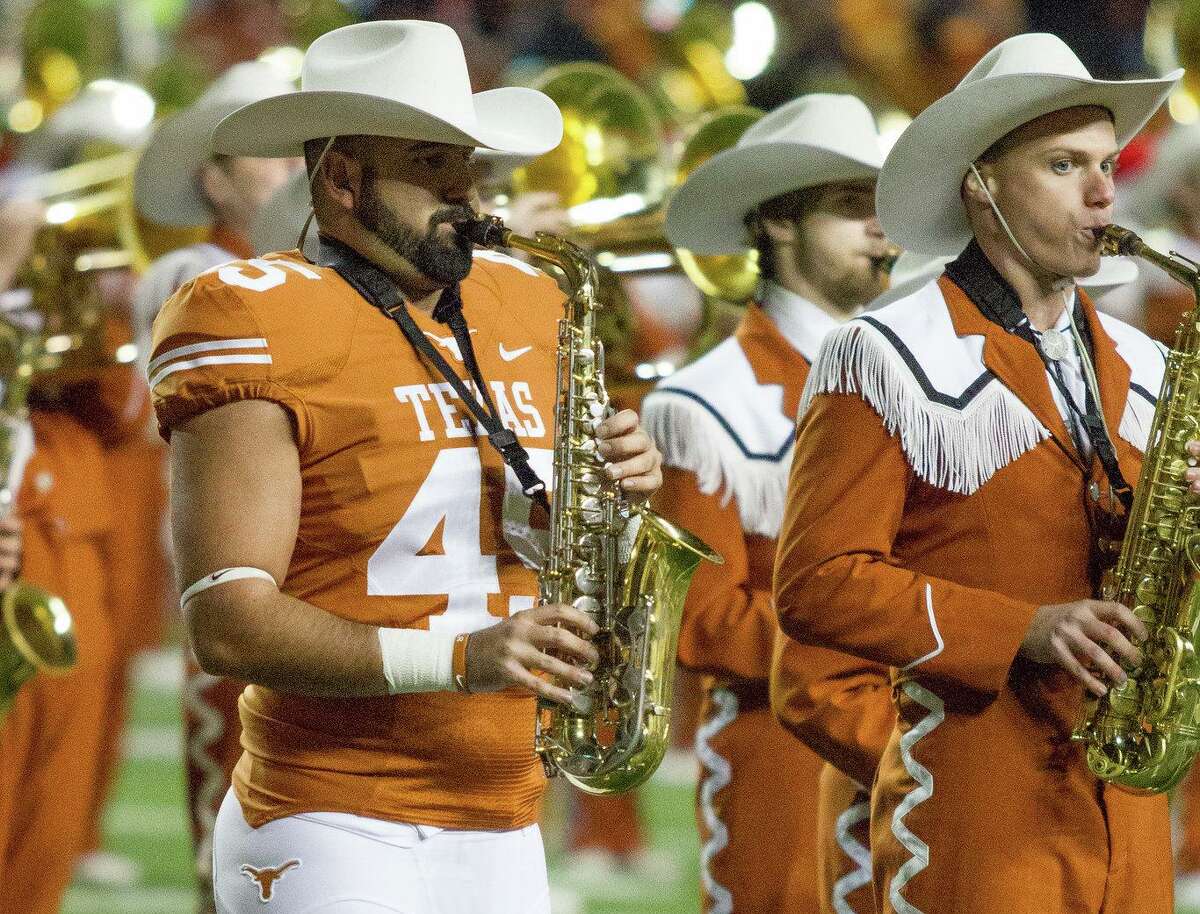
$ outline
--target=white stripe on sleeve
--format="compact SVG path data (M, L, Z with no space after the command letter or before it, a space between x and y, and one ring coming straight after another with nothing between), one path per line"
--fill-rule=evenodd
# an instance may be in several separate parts
M229 349L268 349L266 338L241 338L239 339L215 340L186 345L169 350L150 361L147 371L152 374L163 364L174 359L205 352Z
M272 364L272 359L271 355L245 354L241 355L225 355L207 356L185 361L176 362L165 367L151 377L149 382L152 389L168 376L176 372L206 365L245 364Z

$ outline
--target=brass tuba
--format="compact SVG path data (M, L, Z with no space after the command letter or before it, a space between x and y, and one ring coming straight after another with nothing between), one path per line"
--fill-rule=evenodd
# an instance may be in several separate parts
M0 595L0 723L4 717L20 686L41 669L49 672L64 671L75 664L76 652L72 619L62 600L39 587L17 580ZM9 512L15 495L11 488L21 448L19 437L26 421L26 401L35 361L42 347L42 336L21 329L9 321L0 320L0 367L4 382L0 402L0 500L0 511Z
M1097 777L1137 792L1158 793L1171 789L1184 777L1200 747L1200 660L1195 652L1200 621L1200 507L1189 496L1186 472L1192 462L1185 445L1200 436L1200 267L1176 254L1165 255L1151 249L1132 231L1111 224L1102 234L1103 254L1139 256L1155 264L1192 290L1197 306L1180 324L1167 363L1143 463L1117 565L1104 579L1103 597L1129 606L1150 632L1142 646L1143 664L1120 686L1112 688L1104 697L1090 702L1072 737L1085 743L1087 764Z
M458 226L459 231L478 245L518 250L560 269L571 292L559 328L557 396L555 414L553 499L548 556L540 575L541 599L546 602L570 604L591 616L601 630L594 640L601 656L592 685L576 692L577 707L539 706L535 745L549 775L560 773L585 792L602 795L626 792L648 779L666 754L673 675L682 608L691 576L701 561L723 562L720 556L696 537L624 498L618 486L603 473L603 462L594 451L593 425L610 410L605 386L603 345L595 333L598 269L576 245L543 232L533 239L515 235L495 216L486 216Z

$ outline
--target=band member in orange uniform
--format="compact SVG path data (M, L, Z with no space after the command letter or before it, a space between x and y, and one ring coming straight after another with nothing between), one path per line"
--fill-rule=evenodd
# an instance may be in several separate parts
M198 659L208 672L249 681L240 704L244 750L214 830L214 886L218 912L254 911L267 899L279 912L358 909L547 912L549 891L536 817L545 779L533 749L534 693L556 703L575 701L568 688L593 681L595 623L573 606L535 605L545 522L537 480L551 471L561 290L539 269L492 251L476 251L452 227L470 216L473 146L537 155L560 142L562 115L542 93L516 88L472 94L462 48L451 28L426 21L380 21L349 26L322 35L306 53L300 93L257 101L224 119L213 137L218 152L255 156L307 155L323 248L316 264L291 251L237 262L204 273L167 302L156 321L150 373L159 424L171 442L173 527L185 613ZM634 497L648 497L661 483L658 453L631 411L598 417L594 433L609 476Z
M77 664L65 675L38 674L22 686L0 727L0 909L38 914L57 914L79 855L87 849L94 799L100 791L98 760L109 720L109 692L101 685L110 679L115 661L108 586L108 565L113 519L103 454L97 438L66 412L34 410L31 415L33 454L18 441L11 484L20 490L15 509L24 545L19 564L11 546L12 521L5 521L0 553L0 587L9 584L20 564L22 578L62 597L71 611L77 648ZM5 252L17 266L26 259L34 229L42 224L41 208L12 203L0 207L0 225L10 243ZM22 290L0 291L0 296L11 295L10 307L21 307ZM0 275L13 276L16 270L0 268Z
M1139 331L1098 313L1072 280L1100 267L1099 231L1112 220L1114 159L1180 77L1122 82L1095 81L1066 45L1052 35L1030 34L1009 39L987 54L955 90L921 113L894 146L880 174L877 199L880 222L891 240L918 253L956 256L943 276L896 303L852 320L826 338L805 390L775 576L775 596L783 631L791 637L893 667L898 721L878 767L872 790L871 839L876 904L883 914L1010 914L1014 911L1169 913L1173 904L1166 798L1134 796L1096 779L1070 737L1086 692L1099 695L1142 661L1135 643L1148 632L1128 608L1094 599L1100 570L1098 539L1114 537L1140 467L1164 366L1163 349ZM830 760L848 772L852 762L831 751Z
M833 823L846 808L830 811L826 834L818 834L818 779L823 761L778 724L770 706L768 681L777 629L770 584L798 405L808 368L826 334L880 293L886 242L874 213L874 182L883 158L872 114L859 99L843 95L810 95L791 101L751 126L736 145L697 167L668 205L667 230L672 243L700 254L759 252L764 282L734 336L688 367L664 379L645 401L646 424L664 455L664 485L657 499L659 510L695 531L725 557L726 566L699 569L685 608L679 648L680 663L708 675L707 697L696 741L703 772L697 795L697 820L701 833L704 910L740 914L832 910L833 899L819 899L817 855L838 860Z
M210 136L221 119L247 103L292 91L295 86L263 62L237 63L214 81L195 103L159 124L139 160L134 183L134 202L141 214L155 223L174 226L209 226L209 239L169 252L153 262L141 279L136 298L138 330L148 362L150 326L162 303L186 282L213 266L251 255L249 234L261 207L302 164L300 158L260 158L214 155ZM237 701L246 683L207 675L188 651L183 694L188 799L201 910L212 910L211 847L213 825L241 750ZM161 477L164 456L156 453Z

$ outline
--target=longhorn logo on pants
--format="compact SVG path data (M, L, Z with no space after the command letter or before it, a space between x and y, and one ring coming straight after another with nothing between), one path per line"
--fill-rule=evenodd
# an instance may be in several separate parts
M256 868L248 864L243 864L239 870L258 885L261 902L269 902L273 896L274 883L278 880L290 869L301 865L301 861L296 858L276 867Z

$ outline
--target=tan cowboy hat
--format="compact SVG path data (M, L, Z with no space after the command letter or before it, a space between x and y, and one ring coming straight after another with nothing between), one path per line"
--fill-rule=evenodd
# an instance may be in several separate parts
M236 64L215 80L195 103L159 124L141 156L134 176L134 203L141 214L159 224L185 226L210 224L214 216L196 181L196 173L213 155L212 133L217 124L227 115L249 103L295 91L295 86L270 65L262 62Z
M912 294L942 274L946 265L956 258L948 255L926 255L905 251L898 258L891 272L891 283L888 289L869 304L865 310L876 310ZM1102 257L1099 270L1090 276L1077 278L1075 282L1094 298L1098 298L1114 288L1134 281L1140 273L1135 259L1126 256Z
M521 155L539 155L557 146L562 136L562 117L555 103L540 91L515 86L472 94L463 48L454 29L439 23L416 20L362 22L328 32L315 40L304 56L300 92L252 103L225 117L214 133L214 149L223 153L263 157L300 156L305 141L332 136L373 135L488 148Z
M666 210L666 235L673 245L701 254L737 253L752 246L744 221L747 214L760 204L784 193L833 182L876 178L884 158L874 119L864 103L851 95L811 94L796 99L771 112L748 128L733 148L722 151L697 167L673 195Z
M1058 110L1082 105L1103 107L1112 113L1117 143L1122 147L1140 130L1176 84L1184 71L1178 69L1164 78L1119 81L1095 80L1067 45L1053 34L1031 33L1011 37L988 52L954 89L923 111L904 131L887 157L877 184L877 213L887 238L907 250L933 255L957 255L973 237L960 196L962 181L971 164L998 140L1025 123Z

